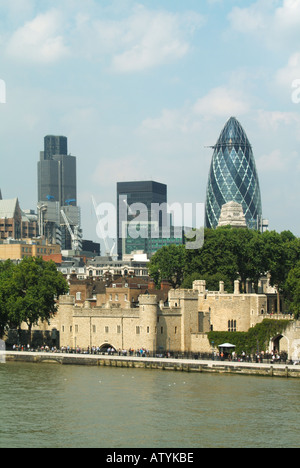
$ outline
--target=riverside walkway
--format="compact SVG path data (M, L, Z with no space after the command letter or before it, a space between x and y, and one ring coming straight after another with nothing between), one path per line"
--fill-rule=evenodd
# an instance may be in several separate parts
M43 363L57 363L63 365L109 366L112 367L154 369L167 371L223 373L239 375L249 375L292 378L300 378L300 365L277 364L244 362L238 361L227 361L184 359L149 357L122 356L114 355L74 354L53 352L4 351L2 354L2 362L20 362Z

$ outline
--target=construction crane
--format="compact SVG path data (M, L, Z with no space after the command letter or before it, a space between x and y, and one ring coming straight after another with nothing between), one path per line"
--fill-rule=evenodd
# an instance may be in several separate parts
M116 244L116 241L114 241L114 243L111 249L109 248L105 234L103 233L102 226L102 221L97 212L97 207L96 202L93 196L92 195L92 200L94 208L95 213L98 220L98 226L100 229L102 238L104 242L105 246L106 256L111 257L113 256L113 252Z
M74 235L76 234L72 231L70 224L64 211L62 210L61 209L61 213L62 215L64 220L70 234L72 242L72 250L76 250L75 251L79 250L79 242L78 235ZM75 229L76 231L76 228Z

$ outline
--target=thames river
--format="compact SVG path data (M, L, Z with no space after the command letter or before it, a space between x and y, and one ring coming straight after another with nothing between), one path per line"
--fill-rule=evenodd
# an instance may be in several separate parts
M64 366L57 364L12 363L0 364L0 448L159 448L296 448L300 447L300 384L298 380L280 378L173 372L155 370L99 367Z

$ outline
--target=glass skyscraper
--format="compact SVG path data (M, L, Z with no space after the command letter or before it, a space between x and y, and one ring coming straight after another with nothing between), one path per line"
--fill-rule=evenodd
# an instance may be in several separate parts
M40 160L38 163L38 211L40 235L44 236L50 243L60 243L64 250L81 250L81 230L80 209L77 205L77 186L76 157L68 154L68 144L67 137L63 136L47 135L44 139L44 151L40 151ZM72 230L73 234L71 237L70 230Z
M50 200L59 202L60 206L65 206L66 204L77 205L76 159L76 157L67 154L67 138L62 136L55 136L49 135L44 138L44 150L40 154L40 160L38 163L38 202Z
M231 201L237 202L242 205L248 228L253 229L260 229L262 221L262 212L261 195L257 171L252 149L246 134L241 125L236 118L231 117L225 125L215 146L210 169L206 197L206 227L215 229L218 225L222 206Z

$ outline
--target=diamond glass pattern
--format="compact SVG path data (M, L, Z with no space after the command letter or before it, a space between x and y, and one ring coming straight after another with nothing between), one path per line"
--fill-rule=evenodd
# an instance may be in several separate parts
M206 202L206 226L210 228L217 228L222 206L226 203L233 201L241 204L246 218L247 226L251 229L257 229L258 223L261 219L262 215L261 195L258 176L252 149L246 134L242 127L236 118L232 117L227 122L214 148L207 189Z

